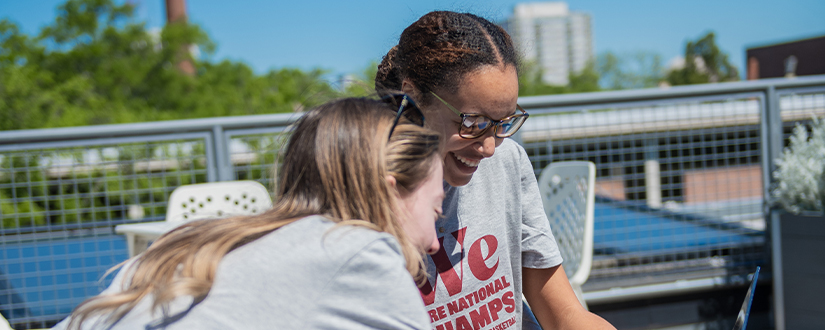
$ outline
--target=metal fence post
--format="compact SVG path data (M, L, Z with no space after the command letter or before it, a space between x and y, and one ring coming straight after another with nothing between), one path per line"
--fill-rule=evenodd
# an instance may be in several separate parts
M767 112L768 116L769 134L769 154L770 158L768 159L769 169L771 173L776 169L775 160L782 154L783 148L783 124L781 116L781 112L779 96L776 91L775 86L769 86L766 92L766 103L768 107Z
M781 226L779 212L774 209L770 209L768 215L770 223L768 227L771 247L770 252L772 272L773 290L773 307L775 330L785 330L785 318L784 295L782 264L782 256L780 234Z
M776 159L782 154L783 144L783 125L781 114L780 101L774 85L766 87L762 116L762 128L765 133L762 140L764 144L763 174L764 208L766 219L769 223L766 227L766 235L770 245L770 252L766 253L766 259L771 263L773 286L773 310L776 330L785 330L784 296L782 272L781 245L779 237L779 213L772 204L771 191L774 182L772 174L776 169Z
M217 181L229 181L234 179L232 173L232 162L231 164L228 142L224 133L223 127L219 125L214 125L212 134L214 141L215 153L214 151L215 159L214 166L216 167L217 177Z

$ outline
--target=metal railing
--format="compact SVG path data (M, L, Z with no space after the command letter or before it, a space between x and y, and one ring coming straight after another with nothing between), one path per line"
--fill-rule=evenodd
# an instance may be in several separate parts
M77 304L101 291L112 278L101 279L106 270L127 258L125 239L112 231L117 224L163 220L168 196L178 185L252 178L268 185L282 131L298 118L298 114L273 115L236 117L114 125L0 132L0 288L0 311L17 329L50 326L70 313Z
M597 203L595 215L594 262L589 281L583 286L585 300L596 304L701 290L744 282L744 276L770 260L766 219L771 206L770 193L774 160L780 155L794 124L809 122L813 116L825 117L825 75L793 79L779 79L598 93L528 97L518 101L532 115L517 137L530 156L537 174L551 161L588 160L597 165Z
M767 262L765 213L774 161L794 123L825 114L825 76L639 90L520 98L519 103L532 115L516 138L529 153L537 175L549 162L559 160L590 160L597 164L596 253L590 279L584 286L585 298L594 303L639 298L679 289L698 290L734 282L753 267ZM179 185L250 178L270 186L272 164L276 163L286 127L300 117L298 113L129 124L0 132L0 311L18 328L49 326L67 315L78 303L97 293L109 283L101 278L108 268L126 259L126 241L112 231L116 224L163 220L168 195Z

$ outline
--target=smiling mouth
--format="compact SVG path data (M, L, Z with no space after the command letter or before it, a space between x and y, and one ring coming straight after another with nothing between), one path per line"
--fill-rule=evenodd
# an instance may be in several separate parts
M466 166L475 168L476 166L477 168L480 163L480 159L479 161L474 161L460 156L453 153L454 158L456 159L461 163Z

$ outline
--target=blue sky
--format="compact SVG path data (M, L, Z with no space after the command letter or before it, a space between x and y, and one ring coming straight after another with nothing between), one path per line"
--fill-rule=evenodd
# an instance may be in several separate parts
M245 62L261 73L271 69L286 67L327 69L332 75L361 72L373 60L379 60L396 42L401 31L420 16L432 10L450 10L471 12L495 21L502 20L510 14L517 0L440 1L436 0L357 0L353 1L315 0L243 1L187 0L187 9L190 21L201 24L218 46L212 60L228 59ZM606 51L626 53L642 50L659 53L665 62L682 54L685 41L696 39L708 31L716 31L718 44L742 72L746 47L825 35L825 0L698 0L684 1L662 0L572 0L567 2L571 10L589 13L592 19L594 46L597 54ZM27 32L33 33L55 18L57 5L63 0L0 0L0 18L7 18L17 23ZM151 27L163 26L165 19L164 0L130 0L138 5L137 16Z

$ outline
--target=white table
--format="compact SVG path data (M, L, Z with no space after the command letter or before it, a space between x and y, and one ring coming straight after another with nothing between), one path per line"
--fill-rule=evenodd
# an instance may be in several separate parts
M148 248L149 244L167 232L186 222L175 222L160 221L156 222L151 222L132 224L116 225L115 232L126 236L128 250L130 258L145 251Z

